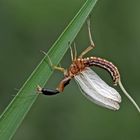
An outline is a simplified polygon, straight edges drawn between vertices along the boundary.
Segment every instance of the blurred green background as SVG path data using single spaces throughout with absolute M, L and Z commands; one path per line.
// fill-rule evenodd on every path
M 42 50 L 47 51 L 58 37 L 86 0 L 73 0 L 69 1 L 61 0 L 57 1 L 51 0 L 12 0 L 0 0 L 0 65 L 1 63 L 0 72 L 0 111 L 3 111 L 17 93 L 15 89 L 19 89 L 43 57 L 43 54 L 39 52 Z M 118 87 L 118 89 L 123 99 L 120 110 L 116 112 L 102 108 L 88 101 L 82 94 L 73 80 L 69 86 L 65 89 L 64 94 L 50 97 L 44 96 L 40 96 L 33 106 L 31 110 L 24 120 L 13 139 L 14 140 L 47 140 L 112 140 L 140 140 L 140 116 L 134 107 L 122 93 Z M 97 48 L 86 56 L 99 56 L 111 61 L 118 66 L 124 85 L 139 105 L 140 105 L 140 41 L 140 0 L 99 0 L 92 13 L 91 20 L 93 38 Z M 75 40 L 77 47 L 79 53 L 89 45 L 86 25 L 85 24 Z M 54 88 L 56 87 L 63 75 L 56 71 L 52 76 L 47 84 L 47 87 Z M 107 72 L 98 68 L 93 68 L 101 77 L 110 84 L 112 84 L 111 78 Z M 66 67 L 71 63 L 70 58 L 70 52 L 68 51 L 61 63 L 62 66 Z

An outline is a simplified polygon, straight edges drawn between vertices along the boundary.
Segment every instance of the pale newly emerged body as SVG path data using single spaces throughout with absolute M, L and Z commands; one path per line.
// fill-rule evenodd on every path
M 120 106 L 118 105 L 121 101 L 121 97 L 119 93 L 113 88 L 111 87 L 102 80 L 90 67 L 93 66 L 97 66 L 102 68 L 108 71 L 112 77 L 114 85 L 115 85 L 119 84 L 121 88 L 123 88 L 121 84 L 120 75 L 118 70 L 116 66 L 110 62 L 106 60 L 99 57 L 91 57 L 83 58 L 84 55 L 95 47 L 91 35 L 90 26 L 90 22 L 89 20 L 87 21 L 88 25 L 88 30 L 90 42 L 90 46 L 83 51 L 78 58 L 77 55 L 76 48 L 74 54 L 71 47 L 71 53 L 72 63 L 67 70 L 61 67 L 54 66 L 51 64 L 53 68 L 61 71 L 64 73 L 64 77 L 55 90 L 54 89 L 42 88 L 39 85 L 37 89 L 40 93 L 47 95 L 53 95 L 58 93 L 63 92 L 65 86 L 69 84 L 70 80 L 74 78 L 78 84 L 83 94 L 89 99 L 93 102 L 103 107 L 105 107 L 114 110 L 118 110 Z M 125 94 L 135 106 L 138 110 L 140 113 L 140 110 L 138 106 L 135 102 L 126 91 L 122 89 Z

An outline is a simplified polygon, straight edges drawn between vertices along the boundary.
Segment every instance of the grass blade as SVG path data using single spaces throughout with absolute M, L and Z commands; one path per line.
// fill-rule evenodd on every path
M 46 55 L 24 84 L 19 91 L 15 97 L 8 106 L 2 114 L 0 118 L 0 139 L 3 140 L 7 140 L 11 139 L 14 134 L 24 118 L 37 98 L 39 94 L 36 94 L 36 87 L 38 84 L 42 86 L 44 86 L 44 85 L 51 75 L 52 71 L 49 66 L 46 62 L 48 60 L 47 59 Z M 97 0 L 87 0 L 85 3 L 64 31 L 48 52 L 48 54 L 53 64 L 58 64 L 66 52 L 69 46 L 68 47 L 68 42 L 72 42 L 80 30 L 93 8 Z

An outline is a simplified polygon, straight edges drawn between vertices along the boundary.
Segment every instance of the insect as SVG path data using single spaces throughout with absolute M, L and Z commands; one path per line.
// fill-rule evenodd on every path
M 70 81 L 74 78 L 80 88 L 82 93 L 90 100 L 96 104 L 106 108 L 114 110 L 118 110 L 120 108 L 121 98 L 120 94 L 113 88 L 104 82 L 90 67 L 92 66 L 96 66 L 104 69 L 109 72 L 112 78 L 114 85 L 115 85 L 119 84 L 124 93 L 135 106 L 140 113 L 140 109 L 136 103 L 123 87 L 122 82 L 121 84 L 120 74 L 116 66 L 112 63 L 102 58 L 98 57 L 91 57 L 83 58 L 85 54 L 86 54 L 95 47 L 94 43 L 92 39 L 90 25 L 90 20 L 87 20 L 88 29 L 88 33 L 90 42 L 90 46 L 88 47 L 77 57 L 77 53 L 75 45 L 74 46 L 74 54 L 72 48 L 71 49 L 71 55 L 72 63 L 67 70 L 61 67 L 54 66 L 51 64 L 53 68 L 62 72 L 63 72 L 64 76 L 64 77 L 60 82 L 57 88 L 53 89 L 43 88 L 38 85 L 37 90 L 40 93 L 47 95 L 54 95 L 63 92 L 64 88 L 68 85 Z

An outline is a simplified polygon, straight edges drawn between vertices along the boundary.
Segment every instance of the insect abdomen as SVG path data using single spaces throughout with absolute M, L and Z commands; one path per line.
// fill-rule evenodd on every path
M 86 58 L 87 61 L 85 61 L 88 67 L 89 66 L 97 66 L 102 68 L 108 71 L 112 77 L 114 84 L 115 86 L 117 84 L 120 78 L 120 75 L 118 70 L 116 66 L 110 62 L 106 60 L 99 57 L 89 57 L 91 58 Z

